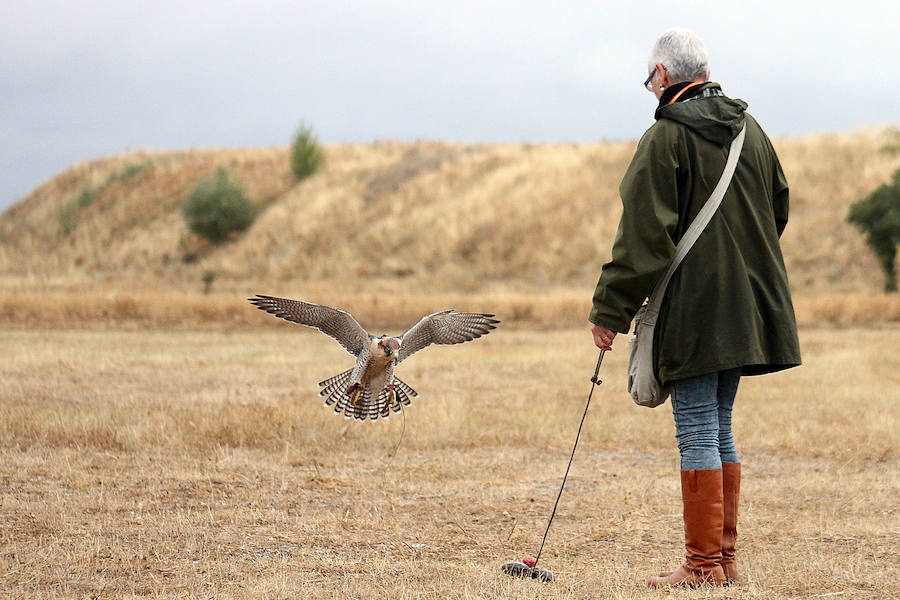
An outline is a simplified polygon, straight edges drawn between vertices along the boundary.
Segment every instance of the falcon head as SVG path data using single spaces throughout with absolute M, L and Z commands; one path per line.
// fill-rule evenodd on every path
M 400 348 L 400 341 L 396 338 L 392 337 L 382 336 L 378 342 L 378 347 L 384 351 L 385 355 L 390 356 L 396 361 L 398 357 L 398 353 Z

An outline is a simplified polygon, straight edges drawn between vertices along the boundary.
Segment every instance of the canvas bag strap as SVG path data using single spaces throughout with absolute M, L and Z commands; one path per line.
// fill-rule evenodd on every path
M 707 225 L 718 208 L 732 179 L 742 148 L 745 136 L 746 128 L 746 123 L 739 133 L 732 141 L 724 170 L 710 197 L 693 221 L 677 245 L 675 254 L 666 272 L 656 285 L 651 293 L 646 310 L 646 317 L 650 324 L 654 324 L 668 283 L 674 272 Z

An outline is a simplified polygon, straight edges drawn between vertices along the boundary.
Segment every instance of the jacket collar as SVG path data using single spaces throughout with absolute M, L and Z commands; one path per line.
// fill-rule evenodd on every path
M 727 145 L 737 135 L 744 123 L 744 114 L 748 105 L 741 100 L 729 98 L 722 93 L 719 83 L 709 82 L 702 85 L 689 88 L 672 104 L 663 104 L 657 108 L 654 115 L 657 120 L 663 119 L 672 120 L 688 127 L 704 138 L 719 145 Z M 677 94 L 679 89 L 672 93 Z
M 694 82 L 681 82 L 672 85 L 666 88 L 660 98 L 658 107 L 668 105 L 675 96 Z M 687 90 L 679 96 L 676 102 L 683 101 L 700 93 L 706 86 L 706 83 L 702 85 L 699 85 Z

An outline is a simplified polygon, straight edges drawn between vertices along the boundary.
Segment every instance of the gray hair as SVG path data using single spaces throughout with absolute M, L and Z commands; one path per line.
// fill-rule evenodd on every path
M 677 83 L 708 77 L 709 71 L 709 57 L 705 46 L 702 40 L 689 30 L 678 28 L 665 31 L 655 43 L 648 59 L 648 72 L 658 63 L 664 66 L 671 81 Z

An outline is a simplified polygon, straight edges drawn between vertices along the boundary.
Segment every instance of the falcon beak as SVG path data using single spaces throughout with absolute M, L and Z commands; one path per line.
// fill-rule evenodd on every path
M 397 362 L 398 361 L 399 353 L 397 350 L 392 350 L 391 355 L 395 362 Z

